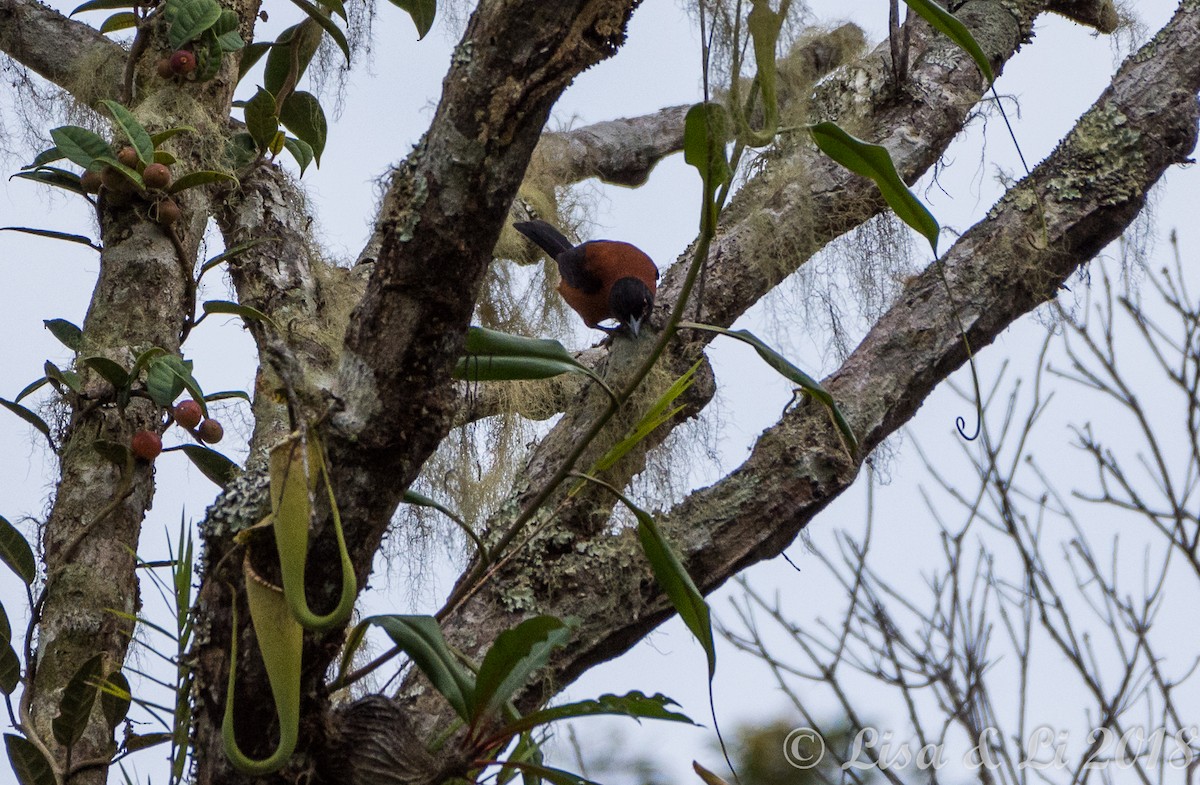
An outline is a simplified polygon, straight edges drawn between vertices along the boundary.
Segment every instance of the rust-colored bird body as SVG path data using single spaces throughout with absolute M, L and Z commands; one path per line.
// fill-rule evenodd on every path
M 560 232 L 543 220 L 515 223 L 515 228 L 539 246 L 556 261 L 561 279 L 558 290 L 565 300 L 582 318 L 589 327 L 607 330 L 600 322 L 613 318 L 636 336 L 652 310 L 659 271 L 647 254 L 629 243 L 606 240 L 589 241 L 574 247 Z

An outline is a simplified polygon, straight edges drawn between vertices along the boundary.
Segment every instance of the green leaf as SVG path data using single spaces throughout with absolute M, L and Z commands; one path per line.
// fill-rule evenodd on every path
M 21 673 L 19 657 L 7 638 L 0 645 L 0 692 L 7 696 L 12 694 L 20 683 Z
M 246 45 L 242 52 L 239 62 L 238 83 L 245 75 L 271 48 L 272 44 L 268 42 L 253 42 Z
M 464 348 L 467 355 L 486 355 L 516 357 L 534 357 L 557 360 L 578 365 L 573 355 L 558 341 L 551 339 L 538 339 L 509 334 L 486 328 L 474 326 L 468 328 Z
M 138 19 L 135 13 L 126 11 L 117 13 L 110 16 L 101 24 L 100 33 L 105 34 L 135 27 L 137 24 Z
M 254 141 L 257 149 L 263 152 L 267 151 L 279 128 L 279 119 L 276 113 L 276 100 L 273 94 L 260 87 L 253 97 L 247 101 L 244 107 L 245 118 L 247 129 Z
M 184 133 L 197 133 L 196 129 L 190 126 L 178 126 L 157 133 L 151 134 L 151 139 L 155 147 L 157 147 L 177 135 Z
M 222 52 L 234 52 L 240 50 L 246 45 L 239 32 L 240 21 L 237 13 L 229 9 L 225 9 L 218 21 L 210 30 Z
M 701 219 L 701 231 L 707 231 L 706 227 L 714 226 L 718 215 L 714 197 L 720 187 L 733 178 L 725 147 L 730 135 L 730 124 L 728 114 L 722 105 L 712 102 L 698 103 L 690 108 L 685 117 L 684 142 L 685 162 L 697 169 L 702 179 L 704 195 L 704 206 Z
M 210 393 L 205 395 L 203 400 L 209 403 L 217 401 L 233 399 L 238 399 L 250 402 L 251 398 L 245 391 L 239 390 L 229 390 Z
M 12 638 L 12 633 L 10 621 L 2 604 L 0 604 L 0 640 L 6 642 L 10 642 Z
M 261 321 L 275 328 L 274 323 L 268 315 L 255 308 L 230 301 L 215 300 L 204 302 L 202 306 L 205 314 L 230 314 L 239 316 L 248 321 Z
M 246 166 L 255 160 L 258 151 L 255 142 L 248 132 L 238 132 L 230 138 L 225 147 L 226 157 L 230 166 L 236 169 Z
M 317 98 L 310 93 L 303 91 L 295 91 L 284 100 L 279 117 L 280 122 L 299 139 L 307 143 L 312 149 L 314 159 L 319 167 L 327 136 L 327 124 L 323 110 Z
M 27 423 L 43 434 L 50 443 L 52 449 L 55 449 L 52 438 L 49 426 L 40 417 L 30 410 L 14 401 L 9 401 L 0 397 L 0 405 L 19 417 Z
M 798 385 L 807 393 L 827 407 L 834 422 L 852 455 L 858 455 L 858 442 L 844 415 L 837 406 L 832 396 L 820 384 L 750 332 L 745 330 L 730 330 L 712 325 L 690 322 L 680 322 L 680 327 L 704 330 L 737 339 L 753 347 L 760 356 L 773 368 L 786 378 Z
M 290 77 L 294 63 L 296 80 L 303 76 L 318 48 L 323 35 L 320 25 L 313 20 L 307 19 L 302 22 L 285 29 L 277 38 L 275 43 L 271 46 L 264 72 L 264 87 L 274 95 L 279 95 L 286 85 L 290 85 L 290 89 L 294 89 L 296 83 Z
M 100 102 L 107 108 L 120 129 L 137 153 L 139 160 L 143 165 L 151 163 L 153 159 L 155 146 L 148 132 L 126 107 L 112 100 L 105 99 Z
M 111 674 L 97 686 L 100 692 L 101 708 L 110 729 L 114 729 L 126 717 L 132 701 L 129 682 L 119 669 Z
M 684 407 L 669 408 L 691 385 L 702 361 L 697 361 L 694 365 L 681 375 L 660 397 L 643 416 L 639 422 L 627 435 L 596 462 L 589 473 L 596 474 L 612 467 L 632 449 L 658 427 L 680 412 Z
M 408 655 L 419 670 L 426 676 L 437 691 L 444 696 L 459 716 L 466 720 L 469 716 L 468 706 L 473 705 L 474 681 L 471 675 L 459 662 L 446 644 L 437 621 L 432 616 L 400 615 L 383 615 L 366 618 L 359 626 L 374 625 L 383 629 L 397 646 Z
M 336 14 L 341 17 L 344 21 L 348 19 L 343 0 L 318 0 L 319 4 L 330 11 L 331 13 Z
M 171 195 L 187 189 L 216 182 L 238 182 L 237 178 L 231 174 L 223 172 L 210 170 L 202 170 L 189 173 L 174 181 L 167 190 Z
M 69 748 L 81 738 L 86 727 L 97 693 L 96 684 L 100 676 L 103 653 L 97 653 L 84 662 L 72 677 L 63 691 L 60 699 L 58 715 L 52 720 L 52 729 L 55 740 Z
M 43 184 L 61 188 L 82 195 L 86 195 L 82 187 L 79 175 L 69 171 L 53 167 L 43 167 L 36 170 L 19 172 L 12 175 L 10 179 L 15 178 L 31 180 Z
M 52 382 L 56 382 L 62 386 L 77 394 L 82 393 L 82 387 L 78 374 L 73 371 L 60 369 L 52 362 L 46 361 L 43 366 L 45 374 Z
M 197 38 L 205 31 L 217 23 L 221 16 L 222 8 L 215 0 L 167 0 L 164 10 L 165 17 L 170 24 L 169 35 L 170 46 L 175 49 L 179 49 L 185 44 Z
M 118 389 L 127 387 L 130 382 L 130 376 L 127 370 L 118 363 L 106 357 L 100 356 L 90 356 L 78 360 L 79 364 L 89 367 Z
M 14 400 L 14 403 L 19 403 L 21 400 L 39 389 L 49 383 L 49 378 L 44 376 L 27 385 L 17 396 Z
M 123 8 L 131 8 L 135 7 L 139 4 L 139 0 L 92 0 L 75 8 L 68 16 L 73 16 L 78 13 L 95 10 L 109 10 Z
M 156 149 L 154 153 L 153 160 L 156 163 L 160 163 L 169 166 L 174 165 L 178 160 L 170 153 L 164 150 Z
M 96 250 L 100 250 L 100 247 L 94 244 L 91 239 L 85 236 L 60 232 L 52 230 L 48 230 L 25 227 L 6 226 L 0 227 L 0 231 L 14 231 L 52 239 L 57 239 L 85 245 Z
M 76 126 L 64 126 L 50 130 L 50 135 L 60 152 L 69 160 L 85 169 L 91 168 L 97 157 L 104 156 L 111 156 L 111 150 L 108 143 L 100 136 L 86 129 Z
M 236 29 L 219 35 L 215 38 L 219 46 L 224 52 L 235 52 L 241 50 L 246 45 L 240 34 Z
M 470 356 L 459 359 L 452 373 L 453 378 L 472 382 L 491 381 L 535 380 L 549 378 L 570 372 L 583 372 L 577 364 L 568 364 L 553 360 L 538 358 L 493 357 Z
M 54 146 L 37 154 L 31 164 L 21 167 L 24 169 L 35 169 L 65 158 L 65 155 Z
M 855 173 L 869 178 L 875 182 L 885 200 L 900 219 L 924 236 L 929 241 L 935 257 L 938 255 L 937 246 L 940 229 L 937 221 L 927 209 L 911 192 L 900 177 L 887 150 L 882 146 L 868 143 L 852 136 L 832 122 L 824 122 L 808 127 L 818 147 L 833 160 Z
M 314 160 L 314 151 L 310 145 L 302 140 L 290 137 L 286 137 L 284 140 L 285 147 L 296 161 L 300 168 L 300 174 L 302 177 L 307 167 Z
M 175 448 L 184 453 L 204 476 L 220 487 L 224 488 L 235 478 L 240 471 L 238 465 L 218 451 L 204 446 L 193 444 L 186 444 Z
M 169 407 L 187 387 L 195 399 L 199 399 L 203 397 L 191 375 L 190 369 L 191 365 L 190 361 L 185 361 L 174 355 L 165 354 L 151 360 L 147 367 L 147 392 L 155 403 L 163 407 Z
M 673 699 L 661 694 L 647 696 L 640 691 L 633 691 L 621 696 L 606 694 L 598 698 L 560 705 L 533 712 L 505 725 L 503 729 L 504 734 L 517 734 L 557 720 L 603 715 L 622 715 L 636 718 L 656 719 L 693 724 L 697 724 L 684 714 L 673 711 L 667 707 L 678 705 Z
M 202 275 L 211 269 L 238 256 L 256 246 L 266 242 L 266 238 L 256 238 L 230 248 L 206 261 L 201 267 L 200 271 L 200 275 Z
M 351 59 L 348 43 L 343 32 L 332 20 L 322 8 L 306 0 L 290 0 L 301 9 L 315 22 L 328 33 L 342 51 L 347 61 Z
M 994 76 L 990 63 L 977 42 L 966 27 L 953 15 L 930 0 L 904 0 L 907 5 L 936 29 L 943 33 L 971 56 L 989 83 L 994 82 Z
M 57 785 L 57 777 L 52 766 L 36 745 L 21 736 L 14 734 L 5 734 L 5 743 L 10 763 L 20 785 Z
M 486 654 L 477 675 L 474 699 L 471 705 L 470 721 L 473 725 L 482 719 L 494 717 L 518 689 L 525 685 L 532 675 L 546 665 L 553 650 L 565 645 L 570 635 L 570 627 L 564 621 L 552 616 L 537 616 L 524 621 L 514 628 L 500 633 Z
M 436 0 L 390 0 L 392 4 L 409 13 L 417 29 L 419 40 L 423 39 L 432 27 L 436 14 Z
M 197 67 L 193 74 L 195 81 L 200 82 L 210 81 L 220 72 L 224 51 L 214 32 L 214 28 L 210 28 L 202 33 L 200 37 L 193 44 L 197 60 Z
M 31 549 L 28 543 L 18 530 L 4 517 L 0 515 L 0 561 L 4 562 L 26 585 L 31 585 L 36 577 L 36 563 Z
M 43 320 L 45 327 L 65 346 L 73 351 L 78 351 L 82 338 L 82 331 L 79 327 L 65 319 Z
M 96 162 L 104 164 L 117 171 L 136 186 L 140 190 L 145 190 L 145 184 L 140 174 L 135 170 L 122 164 L 110 155 L 106 155 L 95 158 Z

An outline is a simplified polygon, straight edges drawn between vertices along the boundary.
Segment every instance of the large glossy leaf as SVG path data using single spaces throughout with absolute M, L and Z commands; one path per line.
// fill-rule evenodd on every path
M 221 453 L 208 447 L 194 444 L 185 444 L 176 448 L 184 453 L 204 476 L 223 488 L 236 477 L 239 471 L 238 465 Z
M 731 330 L 711 325 L 692 322 L 681 322 L 680 327 L 703 330 L 731 337 L 750 345 L 773 368 L 786 378 L 798 385 L 807 393 L 827 407 L 834 422 L 852 455 L 856 455 L 858 450 L 858 441 L 843 414 L 837 406 L 832 396 L 814 379 L 795 366 L 783 356 L 747 330 Z
M 43 184 L 64 189 L 80 195 L 86 195 L 81 183 L 80 176 L 73 172 L 53 167 L 45 166 L 34 170 L 15 173 L 9 179 L 16 178 L 29 180 Z
M 98 135 L 86 129 L 76 126 L 64 126 L 50 130 L 50 135 L 58 149 L 68 160 L 86 169 L 92 166 L 97 157 L 112 155 L 108 142 Z
M 129 373 L 118 363 L 106 357 L 100 356 L 91 356 L 77 360 L 79 364 L 89 367 L 111 384 L 118 389 L 126 387 L 130 381 Z
M 125 719 L 132 701 L 129 682 L 122 672 L 118 670 L 110 674 L 98 685 L 102 711 L 110 728 L 114 728 Z
M 495 716 L 516 691 L 527 683 L 534 673 L 546 665 L 553 650 L 564 645 L 570 636 L 570 627 L 563 620 L 550 616 L 537 616 L 524 621 L 514 628 L 500 633 L 486 654 L 476 677 L 476 688 L 471 714 L 472 723 Z
M 108 109 L 114 120 L 131 144 L 143 165 L 152 163 L 154 154 L 154 144 L 148 132 L 126 107 L 112 100 L 105 99 L 100 102 Z
M 7 638 L 0 642 L 0 693 L 11 695 L 20 683 L 21 671 L 19 657 Z
M 943 8 L 930 0 L 904 0 L 907 5 L 936 29 L 943 33 L 971 56 L 989 83 L 994 82 L 994 76 L 990 63 L 977 42 L 966 27 L 958 19 Z
M 81 738 L 85 729 L 94 704 L 97 693 L 96 687 L 101 671 L 103 654 L 97 653 L 84 662 L 71 678 L 62 693 L 59 703 L 59 712 L 52 722 L 52 730 L 55 739 L 64 746 L 71 746 Z
M 78 351 L 82 337 L 82 330 L 76 324 L 64 319 L 51 319 L 42 321 L 51 334 L 65 346 L 73 351 Z
M 470 673 L 461 665 L 446 643 L 436 620 L 430 616 L 402 615 L 380 615 L 365 619 L 359 626 L 374 625 L 384 630 L 396 645 L 408 656 L 439 693 L 444 696 L 459 716 L 465 720 L 470 717 L 469 706 L 474 704 L 474 680 Z
M 36 576 L 36 564 L 31 548 L 28 543 L 18 530 L 4 517 L 0 515 L 0 561 L 4 562 L 26 585 L 31 585 Z
M 286 85 L 290 85 L 290 89 L 294 89 L 296 81 L 304 74 L 317 50 L 323 35 L 320 25 L 311 19 L 306 20 L 284 30 L 270 47 L 264 72 L 264 88 L 274 95 L 279 95 Z M 292 79 L 293 67 L 295 75 Z
M 471 381 L 502 381 L 543 379 L 569 372 L 592 373 L 583 366 L 557 341 L 550 339 L 538 339 L 508 334 L 485 328 L 472 326 L 468 329 L 464 349 L 466 356 L 459 360 L 454 371 L 455 378 Z
M 409 13 L 417 29 L 419 40 L 424 38 L 432 26 L 436 16 L 436 0 L 389 0 L 392 4 Z
M 185 44 L 199 37 L 202 33 L 215 25 L 221 17 L 222 7 L 214 0 L 167 0 L 164 10 L 165 17 L 170 24 L 169 33 L 169 42 L 172 48 L 179 49 Z
M 14 734 L 5 734 L 5 743 L 10 763 L 20 785 L 57 785 L 57 778 L 53 768 L 37 746 L 22 736 Z
M 279 128 L 279 119 L 276 113 L 276 100 L 274 95 L 260 87 L 253 97 L 246 102 L 244 109 L 247 130 L 253 139 L 258 151 L 267 151 Z
M 912 193 L 900 177 L 888 152 L 884 147 L 866 142 L 852 136 L 835 124 L 827 121 L 809 127 L 810 132 L 819 148 L 833 160 L 855 173 L 869 178 L 875 182 L 885 200 L 900 219 L 927 238 L 936 257 L 940 228 L 937 221 L 923 204 Z
M 314 159 L 319 167 L 327 136 L 327 122 L 322 108 L 317 98 L 310 93 L 303 91 L 295 91 L 284 100 L 279 116 L 280 122 L 300 140 L 307 143 L 312 149 Z
M 640 691 L 633 691 L 621 696 L 606 693 L 598 698 L 559 705 L 531 713 L 505 725 L 503 733 L 520 733 L 554 721 L 590 716 L 611 715 L 620 715 L 643 719 L 657 719 L 692 724 L 696 724 L 692 719 L 681 713 L 673 711 L 668 707 L 678 705 L 675 701 L 662 694 L 648 696 Z
M 146 379 L 147 392 L 153 401 L 161 407 L 168 407 L 178 398 L 185 388 L 185 384 L 180 372 L 180 363 L 177 357 L 170 355 L 165 355 L 151 360 L 147 366 Z

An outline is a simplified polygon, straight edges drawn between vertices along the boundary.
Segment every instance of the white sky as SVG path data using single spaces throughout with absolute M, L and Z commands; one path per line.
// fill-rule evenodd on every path
M 430 118 L 453 41 L 441 21 L 420 44 L 406 15 L 381 3 L 371 69 L 352 76 L 344 112 L 332 128 L 323 166 L 305 176 L 322 239 L 335 257 L 352 260 L 366 235 L 375 198 L 374 178 L 415 143 Z M 0 335 L 0 395 L 9 398 L 39 374 L 46 357 L 65 365 L 70 355 L 42 328 L 41 319 L 64 318 L 81 324 L 97 270 L 97 254 L 75 245 L 0 232 Z M 635 14 L 628 43 L 617 57 L 588 71 L 569 89 L 555 110 L 554 123 L 576 126 L 699 99 L 697 40 L 678 1 L 650 0 Z M 996 87 L 1020 100 L 1020 118 L 1009 112 L 1030 166 L 1042 159 L 1102 90 L 1119 61 L 1109 40 L 1064 20 L 1048 17 L 1038 24 L 1036 40 L 1013 59 Z M 597 185 L 597 235 L 634 242 L 665 267 L 694 236 L 697 179 L 678 156 L 661 163 L 646 186 L 636 190 Z M 627 655 L 588 673 L 567 693 L 574 699 L 633 689 L 671 694 L 691 716 L 708 724 L 703 655 L 677 622 L 670 622 Z M 937 187 L 916 188 L 945 228 L 963 230 L 984 215 L 1000 192 L 995 171 L 1018 172 L 1016 155 L 999 122 L 977 123 L 949 150 Z M 711 354 L 721 388 L 723 467 L 736 467 L 757 434 L 776 419 L 791 389 L 743 348 L 717 343 Z M 895 578 L 919 592 L 922 571 L 936 566 L 932 526 L 916 488 L 927 480 L 912 449 L 904 448 L 891 464 L 891 483 L 876 494 L 876 548 L 896 555 Z M 55 474 L 43 447 L 22 422 L 1 412 L 0 513 L 12 521 L 44 514 Z M 661 760 L 671 781 L 690 782 L 693 757 L 717 769 L 710 730 L 596 720 L 576 726 L 581 736 L 622 731 L 631 749 Z M 186 347 L 206 390 L 250 388 L 253 372 L 252 346 L 236 319 L 206 321 Z M 760 664 L 722 644 L 715 697 L 723 725 L 766 719 L 783 711 L 784 703 Z M 176 531 L 181 511 L 195 520 L 211 500 L 215 488 L 178 455 L 158 463 L 159 492 L 145 527 L 144 557 L 162 558 L 160 531 Z M 26 181 L 5 181 L 0 198 L 0 223 L 95 235 L 94 223 L 80 199 L 52 194 Z M 803 570 L 799 575 L 780 559 L 754 568 L 748 575 L 764 592 L 780 591 L 797 621 L 838 613 L 825 598 L 837 591 L 799 544 L 789 551 Z M 1159 192 L 1155 217 L 1157 236 L 1177 228 L 1185 258 L 1200 249 L 1200 229 L 1193 219 L 1200 183 L 1194 170 L 1175 168 Z M 955 415 L 972 419 L 970 406 L 943 389 L 933 396 L 911 424 L 919 439 L 942 457 L 943 469 L 969 476 L 952 430 Z M 768 321 L 782 310 L 759 306 L 740 324 L 765 335 L 787 334 L 787 349 L 799 366 L 823 375 L 836 366 L 823 341 L 799 322 L 782 328 Z M 1018 374 L 1029 371 L 1043 331 L 1028 318 L 979 355 L 981 375 L 991 380 L 1009 355 Z M 861 528 L 864 494 L 855 491 L 834 503 L 809 529 L 815 546 L 828 549 L 837 527 Z M 887 3 L 812 2 L 815 17 L 833 23 L 852 17 L 877 39 L 886 23 Z M 1045 458 L 1074 457 L 1065 425 L 1080 412 L 1066 391 L 1044 421 Z M 377 575 L 373 583 L 390 592 L 372 603 L 399 612 L 431 611 L 433 607 L 396 606 L 409 598 L 403 577 Z M 1152 34 L 1175 9 L 1167 0 L 1138 2 L 1137 13 Z M 240 458 L 247 430 L 236 407 L 228 415 L 226 448 Z M 1070 700 L 1046 708 L 1046 720 L 1063 725 L 1083 720 Z M 3 574 L 0 593 L 14 622 L 24 615 L 16 585 Z M 719 616 L 732 622 L 729 587 L 710 599 Z M 1182 624 L 1180 649 L 1185 655 L 1200 648 L 1196 634 Z M 206 299 L 225 299 L 226 287 L 214 277 L 201 295 Z M 283 6 L 272 10 L 272 30 L 294 21 Z M 1101 421 L 1110 416 L 1089 400 L 1083 414 Z M 1151 265 L 1166 263 L 1163 242 Z M 449 588 L 449 572 L 437 590 Z M 6 161 L 9 172 L 23 162 Z

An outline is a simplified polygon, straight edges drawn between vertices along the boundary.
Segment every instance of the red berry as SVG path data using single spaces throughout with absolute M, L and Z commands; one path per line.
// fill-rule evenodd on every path
M 174 409 L 174 418 L 176 423 L 182 427 L 189 430 L 194 428 L 200 423 L 203 418 L 201 406 L 194 400 L 189 399 L 178 404 Z
M 145 167 L 142 173 L 143 180 L 148 188 L 155 189 L 164 189 L 171 183 L 171 174 L 169 169 L 166 165 L 159 163 L 151 163 Z
M 111 166 L 106 166 L 101 173 L 101 178 L 103 186 L 110 192 L 115 193 L 129 193 L 133 187 L 132 183 L 120 172 Z
M 198 428 L 198 436 L 204 442 L 211 444 L 219 442 L 223 437 L 223 426 L 217 421 L 210 418 L 201 423 Z
M 186 50 L 178 50 L 172 54 L 169 62 L 172 72 L 177 75 L 184 76 L 191 73 L 196 69 L 197 61 L 193 52 Z
M 147 430 L 139 430 L 133 434 L 131 442 L 131 449 L 134 455 L 143 460 L 152 461 L 162 453 L 162 441 L 158 434 Z
M 136 169 L 139 163 L 139 158 L 136 151 L 133 147 L 125 146 L 117 153 L 117 160 L 123 165 L 132 169 Z

